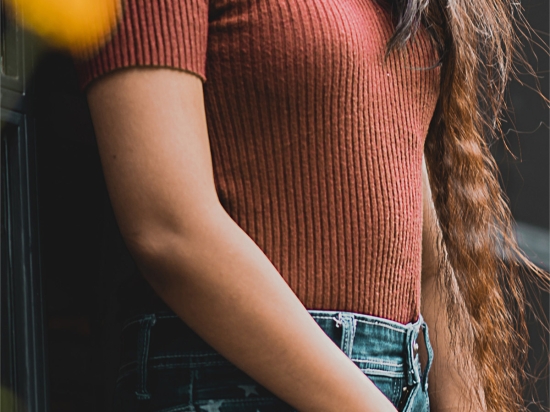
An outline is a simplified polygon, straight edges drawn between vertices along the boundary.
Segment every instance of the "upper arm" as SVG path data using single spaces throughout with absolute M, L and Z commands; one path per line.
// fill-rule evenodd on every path
M 202 81 L 199 77 L 182 71 L 164 68 L 133 68 L 115 72 L 96 81 L 88 90 L 87 95 L 108 190 L 121 232 L 128 242 L 138 241 L 156 231 L 181 232 L 189 231 L 212 209 L 219 206 L 214 183 L 203 99 Z

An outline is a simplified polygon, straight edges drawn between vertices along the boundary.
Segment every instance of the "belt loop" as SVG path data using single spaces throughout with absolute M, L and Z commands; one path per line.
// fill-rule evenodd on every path
M 350 358 L 352 357 L 352 353 L 353 345 L 356 329 L 357 321 L 353 315 L 348 313 L 339 313 L 338 318 L 342 329 L 341 350 Z
M 138 375 L 137 380 L 137 388 L 135 394 L 139 400 L 145 400 L 150 399 L 151 395 L 147 390 L 146 386 L 147 380 L 147 364 L 149 348 L 151 328 L 156 322 L 156 318 L 155 314 L 145 315 L 145 316 L 139 320 L 140 325 L 139 327 L 137 347 L 137 371 Z
M 422 385 L 425 392 L 428 388 L 428 374 L 432 364 L 434 355 L 432 346 L 429 339 L 428 326 L 424 321 L 422 321 L 423 337 L 424 335 L 425 346 L 427 350 L 428 357 L 426 365 L 423 374 L 423 380 Z
M 415 359 L 415 347 L 417 338 L 424 321 L 421 315 L 415 324 L 411 325 L 407 332 L 406 339 L 408 364 L 407 379 L 408 386 L 412 386 L 416 384 L 420 381 L 420 372 L 421 371 L 417 370 Z
M 415 335 L 413 327 L 407 331 L 406 339 L 407 353 L 407 382 L 408 386 L 414 386 L 417 382 L 416 372 L 413 354 L 414 335 Z

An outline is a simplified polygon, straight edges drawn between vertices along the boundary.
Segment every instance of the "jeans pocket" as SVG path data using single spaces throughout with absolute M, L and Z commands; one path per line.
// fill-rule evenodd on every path
M 403 364 L 386 359 L 379 358 L 381 359 L 353 359 L 354 362 L 361 370 L 375 385 L 392 403 L 396 407 L 398 403 L 401 400 L 403 392 L 403 385 L 406 383 L 404 375 Z

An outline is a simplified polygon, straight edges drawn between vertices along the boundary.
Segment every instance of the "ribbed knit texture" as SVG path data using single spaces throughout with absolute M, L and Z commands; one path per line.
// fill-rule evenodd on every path
M 424 141 L 439 92 L 439 69 L 419 70 L 433 65 L 437 58 L 426 33 L 422 30 L 404 53 L 394 53 L 384 61 L 385 44 L 394 30 L 388 14 L 371 0 L 211 0 L 126 0 L 124 19 L 114 37 L 96 58 L 79 67 L 83 89 L 94 78 L 117 68 L 139 65 L 169 66 L 195 73 L 205 80 L 205 101 L 216 185 L 221 203 L 231 216 L 262 249 L 307 308 L 354 311 L 406 323 L 418 318 L 420 299 L 422 203 L 421 192 L 421 168 Z

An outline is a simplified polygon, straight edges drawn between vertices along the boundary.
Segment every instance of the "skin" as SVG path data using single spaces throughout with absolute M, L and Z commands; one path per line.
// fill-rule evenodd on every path
M 228 359 L 279 397 L 300 411 L 396 412 L 394 406 L 321 330 L 263 252 L 231 218 L 219 203 L 214 183 L 201 80 L 192 74 L 166 68 L 131 68 L 114 72 L 99 79 L 90 86 L 87 95 L 108 190 L 119 227 L 127 245 L 142 273 L 159 296 L 192 328 L 206 341 Z M 430 386 L 435 411 L 462 410 L 454 407 L 460 398 L 455 375 L 448 373 L 456 365 L 447 349 L 446 320 L 438 316 L 444 297 L 434 287 L 436 277 L 434 231 L 425 229 L 436 226 L 428 185 L 424 190 L 422 310 L 431 330 L 437 357 L 429 379 L 443 383 Z

